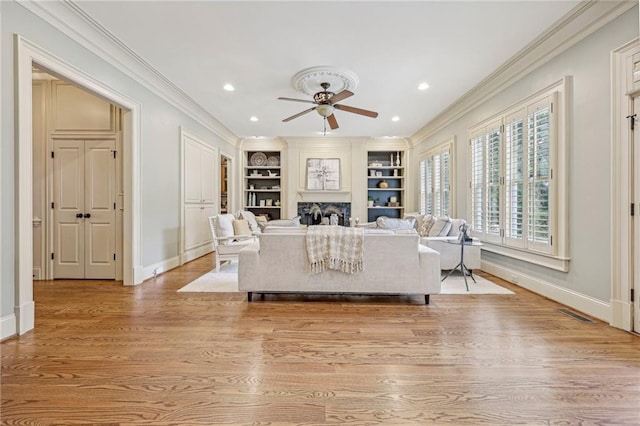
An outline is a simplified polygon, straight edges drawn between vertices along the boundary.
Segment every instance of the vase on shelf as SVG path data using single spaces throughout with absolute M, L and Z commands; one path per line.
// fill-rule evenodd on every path
M 383 180 L 379 182 L 378 185 L 379 188 L 387 188 L 389 187 L 389 183 L 385 180 Z
M 396 160 L 396 166 L 399 167 L 401 166 L 400 155 L 399 151 L 398 153 L 397 151 Z

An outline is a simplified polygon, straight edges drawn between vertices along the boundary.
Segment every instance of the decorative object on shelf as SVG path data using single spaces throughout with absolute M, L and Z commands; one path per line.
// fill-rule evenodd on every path
M 268 176 L 271 177 L 278 177 L 278 173 L 277 172 L 273 172 L 270 170 L 268 170 Z
M 398 150 L 396 157 L 396 166 L 399 167 L 401 166 L 400 153 Z M 392 162 L 393 164 L 393 161 Z
M 261 207 L 265 207 L 266 202 L 265 201 L 264 199 L 263 199 L 259 201 L 259 206 Z
M 380 171 L 376 171 L 376 177 L 380 177 L 382 176 L 382 172 Z
M 378 187 L 381 188 L 387 188 L 389 187 L 389 183 L 385 180 L 381 180 L 383 181 L 378 182 Z
M 390 166 L 393 166 L 394 164 L 394 156 L 392 152 L 390 155 Z
M 280 200 L 276 200 L 274 204 L 276 207 L 279 207 L 281 203 L 280 204 Z
M 280 162 L 277 156 L 270 156 L 267 158 L 266 165 L 272 167 L 279 166 Z
M 340 190 L 340 159 L 336 158 L 309 158 L 307 161 L 307 168 L 306 172 L 307 178 L 307 184 L 306 189 L 311 190 Z
M 376 175 L 376 171 L 375 169 L 371 169 L 370 171 L 369 169 L 369 174 L 371 177 L 375 177 Z
M 396 196 L 392 196 L 389 198 L 389 202 L 391 203 L 395 203 L 397 202 L 397 198 Z
M 253 184 L 249 184 L 249 190 L 253 190 L 255 189 L 255 185 Z
M 250 156 L 250 164 L 253 166 L 262 166 L 266 165 L 267 159 L 266 155 L 262 152 L 256 152 Z
M 274 190 L 280 190 L 280 185 L 273 185 L 272 188 Z
M 398 169 L 394 169 L 393 172 L 393 176 L 396 177 L 398 176 Z
M 372 196 L 369 196 L 367 202 L 368 207 L 373 207 L 374 200 Z
M 257 177 L 261 176 L 260 172 L 256 170 L 253 170 L 251 174 L 251 176 L 259 176 Z
M 369 166 L 372 167 L 381 167 L 384 165 L 380 162 L 376 161 L 374 162 L 370 162 Z
M 266 206 L 269 207 L 273 206 L 273 200 L 271 199 L 266 199 Z
M 334 213 L 330 215 L 329 222 L 330 225 L 338 225 L 339 223 L 338 215 Z

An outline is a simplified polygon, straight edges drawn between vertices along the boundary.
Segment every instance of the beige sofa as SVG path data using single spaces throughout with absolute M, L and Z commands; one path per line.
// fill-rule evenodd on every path
M 278 292 L 303 293 L 407 294 L 425 295 L 425 303 L 429 304 L 429 295 L 440 293 L 440 255 L 434 250 L 419 244 L 419 238 L 416 232 L 404 233 L 378 230 L 364 233 L 363 242 L 363 270 L 352 274 L 332 270 L 328 270 L 312 275 L 306 252 L 306 230 L 300 227 L 297 231 L 265 233 L 261 234 L 258 241 L 240 250 L 239 261 L 238 287 L 240 291 L 246 291 L 250 302 L 254 293 L 274 293 Z

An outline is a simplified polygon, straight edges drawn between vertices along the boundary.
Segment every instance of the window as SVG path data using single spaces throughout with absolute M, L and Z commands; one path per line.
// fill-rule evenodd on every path
M 432 150 L 425 154 L 420 161 L 420 212 L 424 214 L 431 214 L 437 216 L 452 215 L 451 170 L 451 159 L 453 142 L 448 142 Z
M 553 203 L 556 183 L 553 176 L 554 153 L 558 146 L 554 103 L 557 96 L 556 92 L 546 92 L 510 109 L 504 114 L 471 130 L 469 138 L 470 160 L 470 214 L 473 233 L 485 241 L 495 244 L 543 254 L 555 255 L 553 236 L 554 222 L 558 216 L 558 206 Z

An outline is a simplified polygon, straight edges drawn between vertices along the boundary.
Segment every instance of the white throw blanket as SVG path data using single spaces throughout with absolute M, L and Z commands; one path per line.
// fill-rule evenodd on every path
M 307 230 L 306 239 L 306 247 L 312 273 L 318 273 L 328 269 L 332 269 L 352 274 L 363 270 L 363 228 L 356 228 L 333 225 L 321 225 L 317 226 L 309 226 Z

